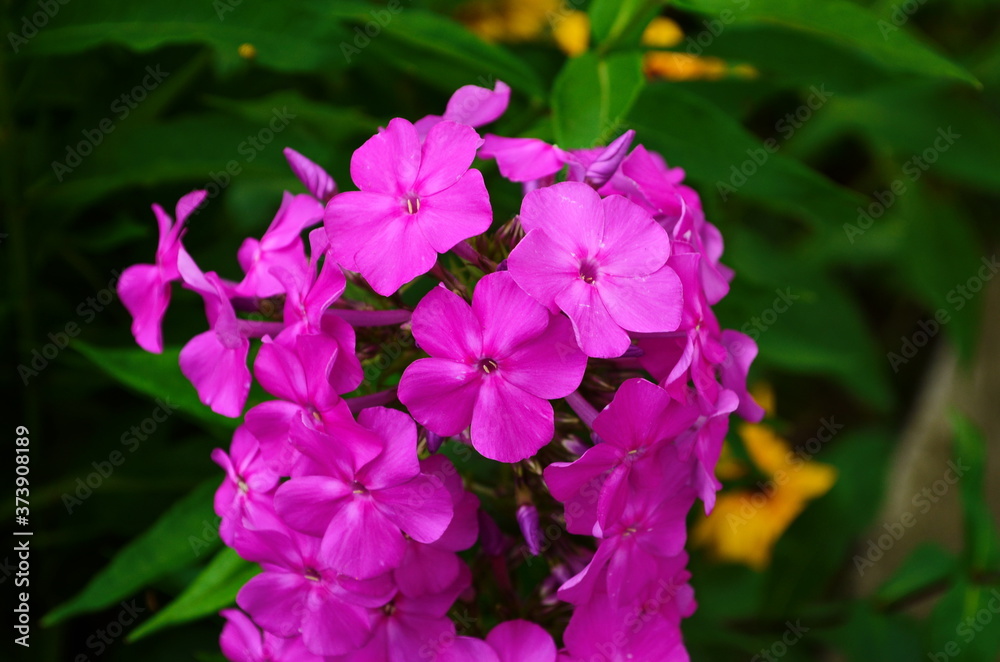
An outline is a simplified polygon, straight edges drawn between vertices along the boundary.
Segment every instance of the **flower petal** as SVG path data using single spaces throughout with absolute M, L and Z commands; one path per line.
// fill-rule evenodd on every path
M 547 400 L 534 396 L 507 382 L 499 375 L 484 378 L 473 416 L 471 438 L 473 446 L 485 457 L 502 462 L 516 462 L 532 456 L 552 439 L 554 432 L 553 409 Z

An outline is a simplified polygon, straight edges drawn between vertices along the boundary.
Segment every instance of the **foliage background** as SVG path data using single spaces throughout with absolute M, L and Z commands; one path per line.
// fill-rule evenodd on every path
M 511 108 L 494 131 L 556 140 L 564 147 L 588 146 L 634 127 L 640 141 L 685 169 L 727 242 L 724 261 L 738 272 L 731 294 L 718 309 L 724 326 L 738 329 L 771 307 L 776 288 L 802 297 L 762 333 L 754 376 L 775 385 L 784 436 L 799 444 L 814 434 L 821 417 L 835 415 L 846 427 L 817 459 L 839 468 L 838 485 L 806 510 L 779 543 L 771 566 L 762 572 L 714 563 L 696 551 L 692 564 L 701 608 L 685 629 L 694 660 L 748 659 L 780 638 L 787 620 L 801 619 L 811 631 L 782 658 L 807 661 L 832 650 L 849 659 L 918 660 L 956 639 L 955 624 L 981 610 L 1000 581 L 994 523 L 982 500 L 985 450 L 975 429 L 957 422 L 963 456 L 981 459 L 962 485 L 967 531 L 961 555 L 926 546 L 879 593 L 851 595 L 852 560 L 877 512 L 893 450 L 933 352 L 926 347 L 894 373 L 887 356 L 942 307 L 953 317 L 931 344 L 949 343 L 971 357 L 983 296 L 958 310 L 948 295 L 995 252 L 1000 184 L 1000 5 L 990 0 L 678 0 L 670 3 L 604 0 L 576 3 L 592 15 L 591 52 L 568 62 L 547 36 L 507 45 L 487 44 L 452 20 L 460 3 L 447 0 L 259 2 L 228 0 L 14 2 L 4 1 L 0 78 L 3 297 L 0 336 L 8 354 L 4 421 L 31 429 L 32 647 L 17 660 L 216 660 L 220 619 L 210 615 L 146 635 L 99 644 L 95 634 L 119 617 L 121 600 L 136 600 L 144 623 L 199 578 L 195 595 L 167 614 L 192 619 L 227 603 L 249 570 L 218 550 L 209 496 L 222 476 L 207 454 L 225 443 L 233 424 L 205 411 L 176 368 L 176 347 L 202 327 L 194 297 L 176 288 L 164 357 L 145 355 L 130 342 L 128 315 L 116 301 L 98 309 L 90 304 L 125 265 L 152 260 L 156 233 L 149 203 L 167 206 L 236 160 L 241 170 L 191 223 L 187 244 L 199 262 L 235 277 L 234 251 L 243 237 L 264 231 L 285 189 L 300 190 L 280 152 L 288 144 L 326 167 L 344 187 L 351 152 L 387 119 L 439 113 L 454 88 L 501 79 L 515 88 Z M 638 35 L 649 18 L 661 12 L 674 18 L 708 55 L 755 68 L 755 77 L 649 82 L 641 73 Z M 1000 650 L 1000 618 L 994 619 L 956 658 L 993 661 Z M 518 190 L 485 164 L 497 219 L 507 219 L 518 209 Z M 897 179 L 906 187 L 862 235 L 844 230 Z M 68 174 L 53 168 L 107 117 L 114 126 Z M 141 82 L 149 66 L 170 74 L 124 117 L 117 100 Z M 178 409 L 136 446 L 123 440 L 157 408 L 155 398 L 167 398 Z M 771 137 L 779 147 L 730 195 L 719 190 Z M 912 163 L 949 127 L 961 136 L 916 180 Z M 286 108 L 295 118 L 262 150 L 244 145 L 269 122 L 274 108 Z M 71 321 L 81 329 L 70 345 L 39 369 L 30 361 Z M 791 135 L 778 122 L 807 105 L 816 87 L 831 94 Z M 117 450 L 125 459 L 84 499 L 79 486 Z M 899 607 L 927 591 L 941 597 L 929 614 L 916 617 Z M 379 15 L 392 17 L 367 44 L 355 33 Z M 13 593 L 13 576 L 5 569 L 0 581 Z

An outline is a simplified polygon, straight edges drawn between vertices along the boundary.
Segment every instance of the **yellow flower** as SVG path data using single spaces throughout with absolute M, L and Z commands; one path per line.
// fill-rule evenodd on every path
M 680 44 L 683 40 L 684 35 L 682 30 L 676 22 L 666 17 L 658 16 L 653 19 L 646 27 L 641 38 L 641 41 L 643 45 L 655 48 L 669 48 Z
M 572 57 L 579 55 L 588 50 L 590 37 L 590 24 L 588 15 L 580 11 L 572 11 L 558 18 L 553 24 L 552 35 L 558 46 L 563 52 Z
M 541 36 L 549 24 L 558 20 L 561 15 L 562 0 L 473 0 L 459 8 L 456 18 L 473 32 L 488 41 L 503 41 L 508 42 L 531 41 Z
M 692 543 L 707 547 L 716 558 L 730 562 L 743 563 L 760 571 L 769 564 L 775 543 L 810 501 L 828 492 L 836 481 L 837 471 L 833 466 L 807 461 L 793 452 L 788 444 L 768 426 L 757 424 L 743 424 L 738 431 L 755 466 L 768 477 L 753 490 L 742 490 L 720 493 L 712 514 L 699 520 L 692 531 Z M 731 455 L 729 461 L 720 463 L 723 473 L 732 475 Z M 773 408 L 773 399 L 768 404 Z

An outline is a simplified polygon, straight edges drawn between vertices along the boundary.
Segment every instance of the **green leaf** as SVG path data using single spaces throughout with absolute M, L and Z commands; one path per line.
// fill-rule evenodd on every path
M 963 662 L 996 662 L 1000 653 L 1000 629 L 997 625 L 997 605 L 1000 600 L 1000 589 L 996 586 L 979 586 L 964 578 L 960 578 L 936 603 L 926 631 L 929 639 L 926 643 L 927 659 L 941 660 L 952 659 Z
M 955 438 L 955 458 L 948 475 L 955 474 L 959 483 L 961 500 L 963 508 L 965 537 L 965 554 L 970 568 L 975 571 L 995 570 L 1000 568 L 1000 541 L 994 519 L 986 499 L 985 484 L 987 467 L 986 444 L 981 433 L 971 421 L 957 412 L 953 412 L 951 417 Z
M 843 234 L 843 220 L 857 217 L 857 207 L 864 201 L 861 197 L 829 181 L 801 163 L 782 154 L 780 142 L 769 152 L 758 138 L 754 137 L 735 120 L 704 99 L 676 85 L 657 84 L 646 87 L 628 115 L 628 125 L 636 131 L 643 145 L 660 152 L 671 165 L 683 166 L 690 178 L 712 190 L 706 196 L 719 196 L 723 202 L 729 202 L 740 196 L 759 202 L 769 207 L 793 213 L 809 222 L 819 241 L 836 233 Z M 741 179 L 733 173 L 752 173 Z
M 219 545 L 219 539 L 215 523 L 217 519 L 213 510 L 212 497 L 218 485 L 218 480 L 210 480 L 203 483 L 167 511 L 145 532 L 117 553 L 110 563 L 93 577 L 79 594 L 56 608 L 43 618 L 42 625 L 51 626 L 73 615 L 100 610 L 124 599 L 169 573 L 195 564 L 201 555 Z
M 431 12 L 408 8 L 387 23 L 371 48 L 371 55 L 399 70 L 421 79 L 449 93 L 461 85 L 472 84 L 493 88 L 496 79 L 502 80 L 513 88 L 536 99 L 544 99 L 544 87 L 534 70 L 526 63 L 501 46 L 485 42 L 456 22 Z M 353 56 L 362 62 L 369 54 L 366 49 Z
M 957 561 L 953 554 L 936 544 L 927 542 L 921 544 L 913 550 L 896 571 L 893 576 L 880 587 L 875 595 L 876 599 L 885 604 L 890 604 L 952 576 L 958 568 Z
M 95 347 L 80 341 L 75 341 L 72 346 L 110 376 L 128 387 L 154 398 L 160 398 L 171 408 L 205 424 L 208 429 L 218 431 L 235 429 L 239 421 L 219 415 L 201 403 L 194 388 L 181 372 L 178 364 L 180 349 L 167 347 L 162 354 L 152 354 L 140 349 L 116 349 Z
M 841 653 L 846 660 L 921 660 L 923 654 L 920 628 L 916 622 L 902 614 L 888 614 L 878 611 L 868 602 L 859 600 L 850 605 L 845 622 L 830 630 L 817 630 L 816 636 Z
M 607 50 L 623 41 L 630 46 L 638 45 L 642 32 L 651 19 L 659 12 L 666 0 L 593 0 L 588 10 L 592 31 L 598 45 Z
M 312 71 L 347 65 L 341 46 L 355 38 L 344 25 L 345 20 L 371 20 L 370 5 L 352 0 L 339 0 L 334 3 L 321 0 L 303 0 L 293 3 L 253 3 L 208 2 L 201 0 L 173 0 L 169 3 L 153 2 L 122 3 L 111 0 L 99 0 L 86 3 L 70 3 L 60 8 L 58 18 L 22 49 L 26 56 L 76 53 L 110 43 L 119 44 L 140 52 L 155 50 L 169 44 L 206 44 L 214 49 L 222 62 L 229 66 L 239 63 L 238 47 L 245 43 L 252 44 L 256 51 L 255 61 L 263 66 L 283 71 Z
M 555 81 L 552 100 L 556 141 L 563 149 L 588 148 L 598 144 L 604 144 L 621 132 L 623 120 L 645 84 L 641 66 L 641 55 L 637 53 L 618 53 L 602 58 L 593 53 L 588 53 L 568 61 Z
M 773 24 L 791 30 L 804 32 L 849 50 L 861 52 L 871 60 L 891 70 L 902 71 L 923 76 L 935 76 L 960 80 L 979 87 L 980 83 L 972 74 L 924 44 L 908 32 L 878 17 L 857 4 L 843 0 L 825 0 L 818 2 L 811 0 L 676 0 L 675 5 L 680 8 L 714 16 L 712 24 L 719 33 L 733 25 Z
M 260 572 L 260 567 L 244 560 L 233 550 L 225 547 L 213 559 L 184 591 L 166 607 L 144 622 L 129 635 L 127 640 L 132 642 L 162 629 L 214 614 L 226 607 L 234 604 L 236 595 L 240 588 L 254 576 Z

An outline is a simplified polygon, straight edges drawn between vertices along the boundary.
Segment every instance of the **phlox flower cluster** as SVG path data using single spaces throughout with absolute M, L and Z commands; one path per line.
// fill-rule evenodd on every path
M 350 165 L 353 189 L 343 191 L 321 167 L 289 148 L 285 156 L 307 192 L 287 193 L 263 237 L 246 239 L 237 252 L 240 281 L 202 270 L 182 244 L 189 217 L 205 200 L 204 190 L 183 196 L 171 214 L 154 204 L 160 234 L 154 264 L 130 266 L 118 285 L 138 345 L 153 353 L 164 350 L 161 328 L 175 282 L 201 296 L 208 328 L 183 345 L 179 365 L 205 405 L 224 416 L 242 419 L 229 448 L 211 456 L 226 474 L 214 500 L 223 541 L 262 570 L 240 590 L 222 633 L 221 650 L 233 662 L 599 662 L 687 660 L 679 623 L 696 609 L 685 555 L 686 516 L 699 498 L 708 512 L 720 487 L 713 474 L 732 412 L 754 422 L 763 414 L 746 390 L 747 370 L 758 349 L 750 337 L 720 328 L 711 307 L 727 294 L 733 273 L 720 263 L 723 237 L 705 218 L 697 193 L 683 184 L 684 173 L 623 134 L 606 147 L 568 151 L 536 139 L 482 134 L 477 130 L 504 114 L 511 90 L 501 82 L 493 90 L 468 85 L 455 93 L 442 116 L 392 120 L 354 152 Z M 376 343 L 388 332 L 413 336 L 394 365 L 390 389 L 373 393 L 364 379 Z M 524 186 L 519 214 L 497 220 L 477 160 L 495 160 L 501 175 Z M 536 586 L 522 568 L 544 562 L 549 576 Z M 270 397 L 245 411 L 253 379 Z M 424 291 L 435 282 L 412 309 L 400 291 Z

